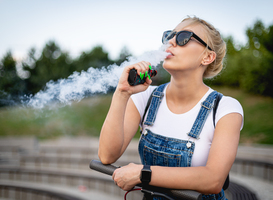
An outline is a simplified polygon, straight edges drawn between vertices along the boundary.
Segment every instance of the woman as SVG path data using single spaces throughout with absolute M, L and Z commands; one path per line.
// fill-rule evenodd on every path
M 158 106 L 151 105 L 156 112 L 146 114 L 146 120 L 143 126 L 143 133 L 140 140 L 139 151 L 143 165 L 130 164 L 114 171 L 113 178 L 116 184 L 124 190 L 128 190 L 140 183 L 167 188 L 196 190 L 204 194 L 202 199 L 226 199 L 222 188 L 228 174 L 235 159 L 243 122 L 243 111 L 239 102 L 231 97 L 223 96 L 219 103 L 215 119 L 215 128 L 213 124 L 212 112 L 208 111 L 202 122 L 197 125 L 200 120 L 199 113 L 208 106 L 200 103 L 209 101 L 214 102 L 214 97 L 210 98 L 214 91 L 203 83 L 203 79 L 217 75 L 222 69 L 226 46 L 219 33 L 212 25 L 196 17 L 187 17 L 172 31 L 168 31 L 163 34 L 163 42 L 167 42 L 169 46 L 166 50 L 169 54 L 164 61 L 163 67 L 171 76 L 170 83 L 163 86 L 159 92 L 163 96 Z M 99 149 L 99 157 L 103 164 L 113 163 L 121 156 L 137 131 L 149 97 L 156 86 L 150 86 L 151 82 L 148 77 L 143 85 L 130 86 L 127 81 L 129 71 L 134 68 L 140 73 L 145 73 L 149 68 L 150 63 L 144 61 L 126 67 L 121 76 L 112 100 L 110 108 L 101 131 Z

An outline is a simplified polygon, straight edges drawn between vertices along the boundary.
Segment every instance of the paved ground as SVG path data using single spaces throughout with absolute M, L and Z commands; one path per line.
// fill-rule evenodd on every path
M 260 161 L 264 161 L 273 164 L 273 145 L 239 145 L 237 156 L 239 158 L 243 158 L 252 159 Z M 75 139 L 73 138 L 64 137 L 56 140 L 46 141 L 40 143 L 40 146 L 69 146 L 90 147 L 94 147 L 98 148 L 99 144 L 99 142 L 98 138 L 86 138 L 84 137 Z M 138 140 L 132 140 L 127 149 L 136 150 L 137 153 L 138 145 Z
M 262 179 L 256 178 L 252 176 L 246 176 L 238 174 L 232 173 L 230 173 L 230 180 L 234 182 L 242 185 L 247 187 L 249 189 L 256 193 L 256 196 L 261 200 L 272 200 L 273 198 L 273 182 L 266 181 Z M 251 145 L 253 146 L 245 145 L 240 145 L 238 149 L 237 157 L 240 158 L 244 158 L 253 160 L 262 161 L 273 164 L 273 146 L 269 145 Z
M 250 176 L 245 176 L 233 173 L 230 173 L 230 180 L 234 182 L 242 185 L 255 192 L 257 197 L 261 200 L 269 200 L 273 199 L 273 182 L 267 182 L 261 179 Z M 238 149 L 237 158 L 246 158 L 251 159 L 268 162 L 273 164 L 273 146 L 267 145 L 240 145 Z M 86 139 L 83 138 L 76 141 L 74 140 L 72 141 L 68 138 L 62 138 L 61 140 L 57 140 L 53 143 L 47 143 L 49 144 L 44 143 L 43 145 L 56 144 L 60 145 L 62 144 L 71 145 L 69 144 L 84 146 L 82 145 L 93 146 L 98 146 L 98 138 Z M 137 149 L 138 140 L 133 140 L 127 149 Z
M 39 189 L 47 191 L 56 192 L 56 193 L 69 195 L 72 197 L 80 198 L 83 200 L 110 200 L 108 199 L 115 200 L 120 200 L 120 198 L 116 196 L 111 195 L 106 193 L 99 192 L 94 190 L 88 190 L 80 192 L 79 191 L 79 190 L 75 188 L 63 187 L 59 185 L 54 185 L 35 183 L 31 183 L 23 181 L 11 181 L 3 180 L 5 181 L 0 180 L 0 186 L 1 184 L 5 185 L 18 186 L 25 188 L 30 188 L 39 190 Z
M 273 164 L 273 145 L 259 145 L 255 144 L 257 145 L 240 145 L 238 149 L 237 156 L 239 158 L 245 158 L 253 160 L 262 161 L 268 162 Z
M 251 176 L 247 176 L 231 173 L 230 174 L 230 181 L 237 183 L 244 186 L 255 193 L 258 199 L 263 200 L 272 200 L 273 198 L 273 183 L 264 181 L 261 179 L 256 178 Z
M 245 186 L 249 189 L 256 193 L 257 197 L 261 200 L 266 200 L 273 199 L 273 182 L 267 182 L 261 179 L 250 176 L 245 176 L 238 174 L 230 173 L 230 180 L 241 185 Z M 254 160 L 264 161 L 273 164 L 273 146 L 259 145 L 250 146 L 248 145 L 240 145 L 238 149 L 237 158 L 246 158 Z M 75 146 L 84 147 L 98 147 L 98 138 L 83 138 L 85 137 L 74 139 L 76 138 L 65 138 L 65 137 L 61 139 L 41 142 L 40 141 L 39 146 L 70 146 L 77 147 Z M 82 195 L 86 195 L 92 199 L 109 199 L 109 196 L 106 194 L 102 194 L 98 192 L 94 191 L 89 191 Z M 127 149 L 137 149 L 137 145 L 138 141 L 134 139 Z M 36 141 L 31 141 L 31 145 L 36 146 Z M 111 197 L 112 200 L 115 197 Z M 1 140 L 0 143 L 1 145 Z

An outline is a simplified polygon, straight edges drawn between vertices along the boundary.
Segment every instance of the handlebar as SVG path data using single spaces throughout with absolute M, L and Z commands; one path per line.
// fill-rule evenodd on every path
M 168 195 L 179 199 L 196 200 L 201 200 L 202 198 L 202 194 L 196 191 L 190 190 L 183 190 L 169 189 L 158 187 L 153 186 L 149 186 L 148 190 L 159 193 L 164 193 Z M 89 167 L 92 169 L 105 174 L 113 176 L 112 175 L 113 173 L 118 167 L 117 167 L 113 165 L 105 165 L 100 162 L 101 161 L 95 160 L 91 160 Z M 138 184 L 137 186 L 142 187 L 142 184 Z

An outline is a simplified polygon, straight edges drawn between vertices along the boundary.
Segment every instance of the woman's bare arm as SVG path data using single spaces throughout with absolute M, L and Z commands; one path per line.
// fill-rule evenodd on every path
M 130 69 L 136 68 L 138 72 L 142 72 L 143 73 L 149 69 L 150 63 L 144 61 L 130 66 L 127 66 L 123 72 L 119 81 L 119 83 L 113 96 L 109 111 L 105 120 L 100 134 L 99 149 L 98 155 L 102 163 L 106 164 L 110 164 L 116 161 L 123 153 L 136 132 L 137 132 L 140 119 L 140 115 L 138 111 L 130 97 L 133 94 L 146 90 L 151 83 L 151 80 L 147 79 L 145 83 L 140 85 L 134 86 L 130 86 L 128 83 L 128 76 Z
M 116 97 L 120 95 L 120 94 L 115 93 L 112 102 L 111 107 L 103 125 L 100 136 L 99 151 L 99 158 L 103 164 L 110 164 L 115 162 L 123 153 L 127 147 L 133 137 L 137 131 L 140 119 L 139 113 L 131 99 L 127 99 L 123 97 Z

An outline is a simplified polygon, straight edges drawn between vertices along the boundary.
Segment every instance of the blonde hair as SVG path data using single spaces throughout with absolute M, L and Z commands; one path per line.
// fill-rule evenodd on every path
M 204 78 L 212 78 L 218 74 L 220 73 L 223 68 L 224 60 L 224 58 L 226 54 L 226 44 L 222 38 L 218 30 L 212 25 L 204 20 L 201 19 L 197 17 L 191 17 L 189 16 L 183 20 L 182 21 L 182 22 L 188 20 L 192 21 L 191 25 L 192 24 L 200 24 L 204 29 L 206 33 L 207 39 L 207 43 L 212 49 L 216 54 L 216 58 L 215 59 L 212 63 L 208 65 L 203 75 Z M 208 48 L 207 51 L 209 51 Z

